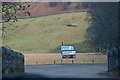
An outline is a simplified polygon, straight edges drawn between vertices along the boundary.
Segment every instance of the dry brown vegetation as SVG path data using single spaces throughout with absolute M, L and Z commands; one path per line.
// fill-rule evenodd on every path
M 24 53 L 25 59 L 25 65 L 33 65 L 48 64 L 54 64 L 54 61 L 56 64 L 60 64 L 61 62 L 61 57 L 60 53 L 39 53 L 41 54 L 37 53 Z M 76 58 L 75 60 L 74 58 L 74 63 L 78 63 L 87 64 L 85 63 L 93 64 L 93 59 L 94 61 L 94 63 L 97 64 L 106 64 L 107 62 L 107 56 L 102 54 L 88 53 L 77 53 Z M 67 59 L 63 61 L 65 62 L 63 63 L 71 63 L 71 59 Z

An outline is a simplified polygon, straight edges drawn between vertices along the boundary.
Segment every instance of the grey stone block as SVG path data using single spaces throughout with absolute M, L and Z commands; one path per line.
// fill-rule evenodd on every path
M 1 47 L 0 48 L 2 48 L 1 53 L 2 51 L 2 68 L 3 74 L 15 73 L 19 73 L 24 72 L 24 55 L 20 53 L 4 47 Z

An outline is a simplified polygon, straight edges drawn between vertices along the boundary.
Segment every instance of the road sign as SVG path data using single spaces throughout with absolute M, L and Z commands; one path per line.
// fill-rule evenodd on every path
M 61 55 L 63 59 L 72 59 L 76 58 L 76 51 L 74 46 L 61 46 Z
M 76 51 L 62 51 L 62 55 L 75 55 L 76 53 Z
M 76 58 L 76 55 L 62 55 L 62 58 L 65 59 L 71 59 Z
M 69 50 L 67 51 L 71 50 L 75 50 L 74 46 L 61 46 L 61 50 L 63 51 L 64 50 Z

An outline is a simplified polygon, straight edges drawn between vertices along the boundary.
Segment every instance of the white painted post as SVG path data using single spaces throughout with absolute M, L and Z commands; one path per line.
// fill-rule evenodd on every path
M 62 58 L 61 60 L 61 64 L 63 64 L 64 63 Z

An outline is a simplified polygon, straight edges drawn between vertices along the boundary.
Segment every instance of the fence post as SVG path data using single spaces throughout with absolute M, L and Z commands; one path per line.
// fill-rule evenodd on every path
M 54 59 L 54 64 L 56 64 L 56 61 Z
M 63 59 L 61 59 L 61 64 L 63 64 Z
M 72 65 L 74 62 L 74 60 L 72 60 Z
M 93 59 L 92 61 L 93 65 L 95 62 Z

